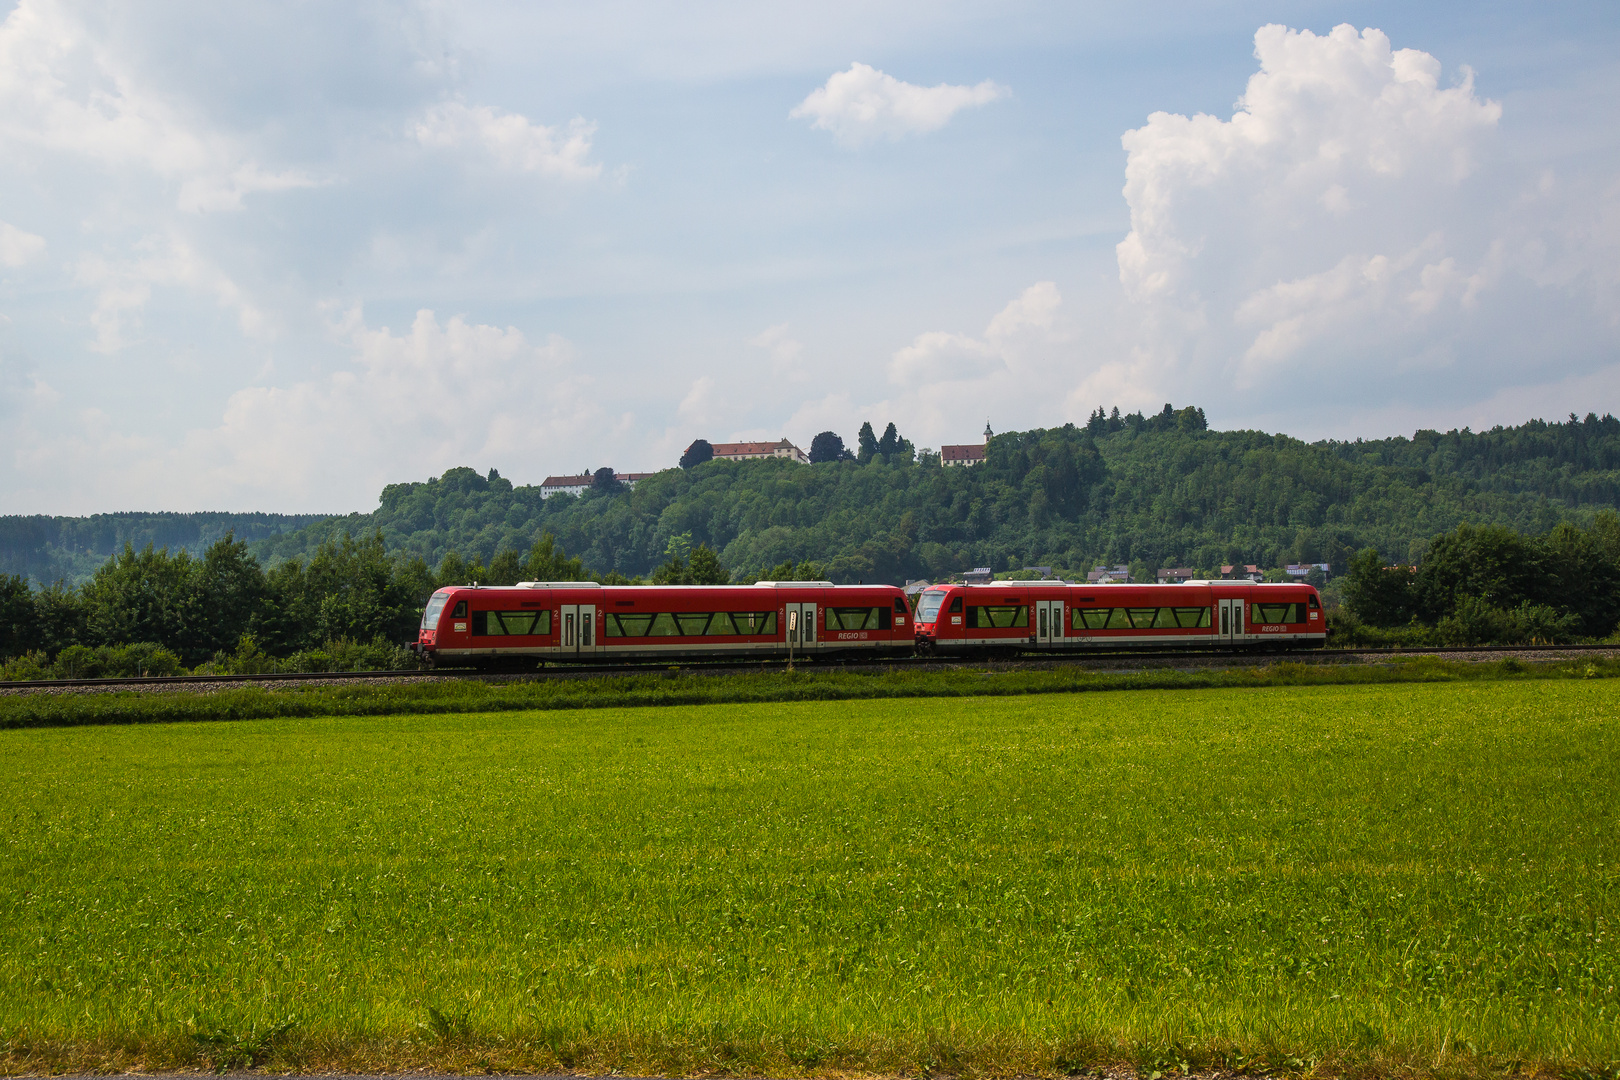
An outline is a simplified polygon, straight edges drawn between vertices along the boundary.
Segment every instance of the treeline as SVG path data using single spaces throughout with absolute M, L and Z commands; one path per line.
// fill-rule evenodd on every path
M 1042 564 L 1074 576 L 1097 564 L 1129 563 L 1140 578 L 1162 567 L 1328 562 L 1342 568 L 1360 549 L 1375 547 L 1393 561 L 1420 562 L 1430 538 L 1464 524 L 1499 525 L 1521 533 L 1543 534 L 1561 522 L 1589 523 L 1598 510 L 1620 506 L 1620 420 L 1607 416 L 1473 432 L 1419 432 L 1412 438 L 1307 443 L 1279 434 L 1210 431 L 1200 409 L 1168 407 L 1154 415 L 1094 412 L 1086 424 L 993 436 L 983 466 L 943 467 L 937 453 L 910 451 L 907 439 L 888 431 L 852 457 L 829 441 L 826 459 L 808 467 L 783 460 L 708 461 L 650 476 L 630 491 L 601 490 L 544 499 L 539 489 L 461 467 L 424 482 L 389 485 L 374 513 L 334 519 L 253 545 L 263 560 L 306 557 L 331 538 L 380 530 L 391 548 L 436 564 L 452 552 L 489 561 L 506 552 L 525 552 L 536 537 L 548 532 L 591 565 L 631 576 L 653 574 L 679 536 L 708 547 L 743 581 L 785 561 L 817 561 L 835 582 L 937 579 L 982 565 L 1001 571 Z
M 140 550 L 148 545 L 177 552 L 183 550 L 198 554 L 227 534 L 249 543 L 285 533 L 331 517 L 327 514 L 222 513 L 218 512 L 177 513 L 109 513 L 84 517 L 0 516 L 0 575 L 20 575 L 41 582 L 65 581 L 79 583 L 88 579 L 100 565 L 128 545 Z
M 79 588 L 61 584 L 35 589 L 19 575 L 0 576 L 0 678 L 15 679 L 225 673 L 349 670 L 415 666 L 404 646 L 415 640 L 424 603 L 436 588 L 453 584 L 511 585 L 523 580 L 554 581 L 598 580 L 610 584 L 644 584 L 643 579 L 595 573 L 545 535 L 524 554 L 504 550 L 488 563 L 451 553 L 432 569 L 418 556 L 389 552 L 380 534 L 359 540 L 350 535 L 324 542 L 311 558 L 282 561 L 266 570 L 242 542 L 227 534 L 201 555 L 128 545 Z M 731 579 L 713 550 L 677 536 L 648 584 L 719 584 Z M 781 580 L 819 576 L 819 566 L 776 567 Z
M 1374 549 L 1363 550 L 1351 561 L 1341 589 L 1346 615 L 1333 621 L 1340 637 L 1352 643 L 1464 645 L 1535 642 L 1558 643 L 1610 637 L 1620 623 L 1620 516 L 1606 510 L 1585 529 L 1564 523 L 1541 535 L 1525 536 L 1499 526 L 1465 525 L 1431 540 L 1421 564 L 1390 563 Z

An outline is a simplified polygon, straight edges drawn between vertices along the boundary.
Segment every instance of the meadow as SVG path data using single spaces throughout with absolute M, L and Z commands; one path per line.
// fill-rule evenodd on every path
M 615 1070 L 636 1074 L 1074 1074 L 1125 1062 L 1149 1075 L 1210 1068 L 1302 1074 L 1611 1075 L 1619 1052 L 1620 683 L 1566 679 L 729 704 L 0 730 L 0 1063 L 7 1072 L 152 1068 Z

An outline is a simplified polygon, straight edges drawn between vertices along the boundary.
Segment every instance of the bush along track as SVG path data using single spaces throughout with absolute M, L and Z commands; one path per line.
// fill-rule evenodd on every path
M 1250 688 L 1427 682 L 1607 678 L 1620 675 L 1620 659 L 1597 657 L 1529 663 L 1510 658 L 1495 663 L 1468 663 L 1423 657 L 1375 665 L 1318 665 L 1287 661 L 1243 669 L 1091 672 L 1075 669 L 1035 670 L 954 669 L 946 671 L 862 673 L 812 671 L 711 675 L 676 671 L 570 680 L 450 680 L 378 686 L 240 686 L 207 691 L 0 694 L 0 728 L 21 728 L 330 716 L 370 716 L 680 705 L 1019 695 L 1160 689 Z

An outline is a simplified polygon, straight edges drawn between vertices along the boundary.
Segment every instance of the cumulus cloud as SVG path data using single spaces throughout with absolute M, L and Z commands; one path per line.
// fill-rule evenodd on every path
M 109 168 L 141 167 L 175 184 L 176 205 L 184 211 L 201 212 L 239 209 L 246 194 L 314 186 L 321 182 L 300 169 L 264 167 L 238 137 L 212 129 L 187 108 L 156 90 L 117 50 L 95 37 L 69 6 L 47 0 L 20 0 L 0 25 L 0 146 L 13 154 L 29 149 L 76 155 Z
M 588 161 L 597 124 L 577 117 L 562 128 L 536 124 L 519 114 L 502 112 L 490 106 L 470 106 L 457 100 L 433 106 L 413 125 L 413 135 L 422 146 L 447 149 L 472 149 L 487 155 L 502 168 L 568 181 L 594 180 L 601 175 L 602 165 Z
M 896 351 L 888 367 L 891 383 L 906 385 L 979 379 L 1007 371 L 1022 358 L 1022 347 L 1031 337 L 1050 342 L 1062 299 L 1054 282 L 1044 281 L 1031 286 L 994 316 L 980 338 L 958 332 L 930 331 L 919 334 L 912 343 Z
M 1487 397 L 1498 387 L 1526 379 L 1526 365 L 1585 363 L 1551 342 L 1533 340 L 1572 297 L 1547 292 L 1579 278 L 1602 306 L 1613 253 L 1604 237 L 1602 198 L 1558 202 L 1548 180 L 1525 176 L 1500 144 L 1501 105 L 1479 95 L 1466 66 L 1446 81 L 1438 58 L 1413 48 L 1395 48 L 1382 31 L 1340 25 L 1324 35 L 1272 25 L 1255 34 L 1256 71 L 1230 119 L 1157 113 L 1123 137 L 1131 230 L 1117 248 L 1119 280 L 1130 301 L 1134 347 L 1107 367 L 1112 385 L 1192 393 L 1213 401 L 1241 392 L 1231 411 L 1260 411 L 1292 396 L 1286 383 L 1353 367 L 1361 377 L 1345 387 L 1366 408 L 1392 393 Z M 1470 381 L 1458 387 L 1454 368 L 1469 359 Z
M 270 329 L 269 320 L 230 277 L 183 239 L 172 236 L 165 238 L 148 238 L 137 245 L 137 257 L 116 261 L 97 254 L 82 258 L 75 268 L 76 281 L 96 291 L 95 308 L 89 320 L 96 334 L 91 349 L 104 354 L 115 353 L 129 344 L 129 333 L 139 324 L 141 311 L 150 299 L 154 287 L 180 287 L 213 299 L 220 307 L 233 311 L 244 336 L 264 337 Z
M 790 335 L 788 324 L 782 323 L 768 328 L 749 340 L 750 345 L 767 351 L 771 361 L 771 369 L 775 376 L 797 382 L 807 381 L 809 374 L 800 360 L 804 345 Z
M 983 105 L 1009 95 L 1008 88 L 987 79 L 973 86 L 942 84 L 930 88 L 907 83 L 858 61 L 845 71 L 835 73 L 789 113 L 791 119 L 810 119 L 814 128 L 830 131 L 840 142 L 853 146 L 885 138 L 892 139 L 939 130 L 960 110 Z
M 0 220 L 0 266 L 15 268 L 26 264 L 45 250 L 46 242 L 43 237 L 25 231 Z
M 142 502 L 194 509 L 228 503 L 322 509 L 368 504 L 387 482 L 421 479 L 452 465 L 497 462 L 509 470 L 528 466 L 538 471 L 555 466 L 566 447 L 593 446 L 585 437 L 608 422 L 589 391 L 590 380 L 576 372 L 574 348 L 557 335 L 535 344 L 516 328 L 473 323 L 457 316 L 441 322 L 431 310 L 420 310 L 404 332 L 368 325 L 356 309 L 333 329 L 348 351 L 348 362 L 324 375 L 284 385 L 249 386 L 231 394 L 216 425 L 191 431 L 175 442 L 123 433 L 117 420 L 96 410 L 32 416 L 12 441 L 18 465 L 49 475 L 82 470 L 87 482 L 74 494 L 90 504 L 71 508 L 82 511 L 128 505 L 128 493 L 135 490 Z M 49 423 L 52 438 L 42 440 L 36 426 Z

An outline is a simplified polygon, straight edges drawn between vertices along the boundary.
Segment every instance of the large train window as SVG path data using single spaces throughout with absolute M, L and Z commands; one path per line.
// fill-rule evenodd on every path
M 873 630 L 881 628 L 880 616 L 887 613 L 885 609 L 877 607 L 843 608 L 826 607 L 826 629 L 830 631 Z
M 474 611 L 472 633 L 477 636 L 547 635 L 551 633 L 552 612 L 548 609 L 540 611 Z
M 681 634 L 685 636 L 700 636 L 706 633 L 711 616 L 709 613 L 681 613 L 674 616 L 680 627 Z
M 986 605 L 969 607 L 967 623 L 968 627 L 991 628 L 1004 628 L 1027 627 L 1029 620 L 1029 608 L 1023 604 L 1016 605 Z
M 605 614 L 603 621 L 603 634 L 607 637 L 740 636 L 775 635 L 777 621 L 775 612 L 630 613 Z
M 1251 605 L 1251 621 L 1256 624 L 1275 624 L 1306 622 L 1306 605 L 1302 603 L 1264 603 L 1256 602 Z
M 1207 607 L 1199 607 L 1195 608 L 1187 608 L 1165 609 L 1174 611 L 1178 625 L 1182 628 L 1207 628 L 1211 626 L 1211 609 Z
M 654 618 L 653 613 L 609 613 L 604 616 L 603 632 L 605 637 L 639 637 L 646 636 Z
M 946 594 L 942 591 L 925 591 L 918 597 L 917 618 L 920 623 L 930 623 L 934 622 Z
M 1211 625 L 1210 609 L 1206 607 L 1187 608 L 1154 607 L 1150 608 L 1077 608 L 1072 611 L 1071 622 L 1073 629 L 1101 630 L 1206 628 Z

